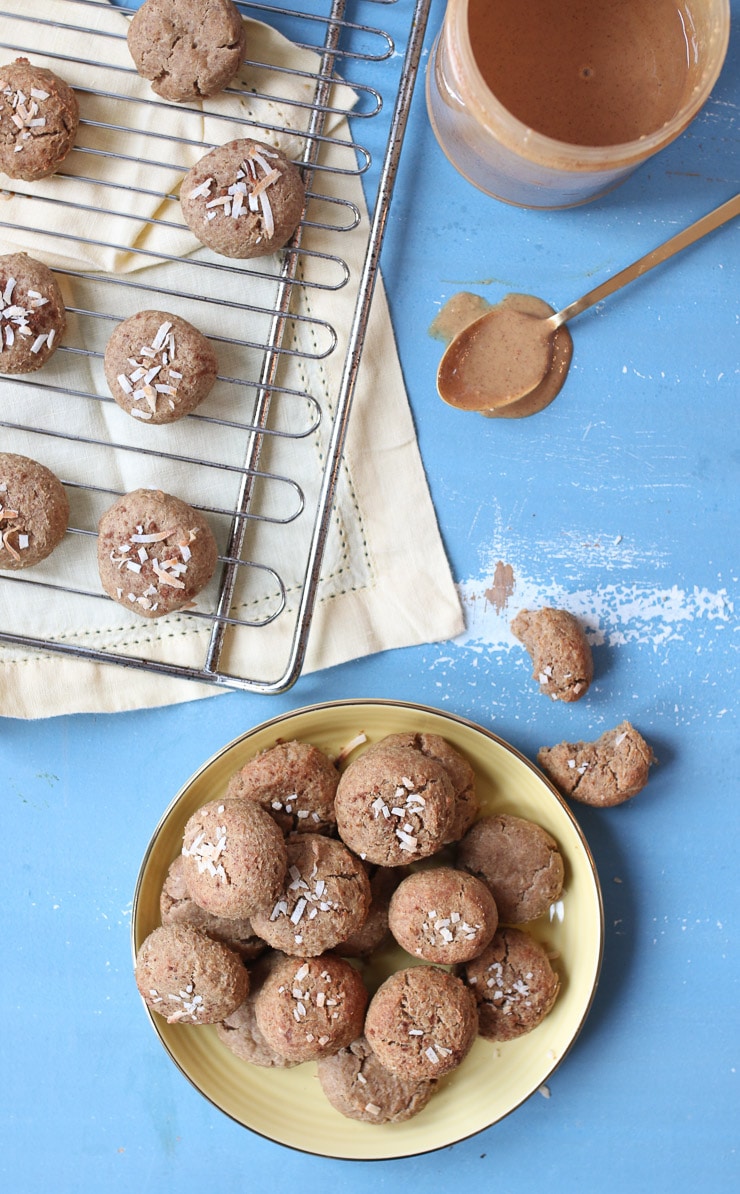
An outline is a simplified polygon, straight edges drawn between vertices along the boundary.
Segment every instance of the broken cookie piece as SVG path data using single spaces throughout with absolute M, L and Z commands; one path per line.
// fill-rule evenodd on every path
M 639 733 L 627 720 L 607 732 L 593 742 L 561 743 L 551 748 L 541 748 L 537 755 L 537 762 L 546 775 L 564 795 L 596 807 L 609 807 L 622 803 L 637 794 L 647 783 L 650 766 L 655 760 L 652 750 Z
M 511 623 L 511 631 L 523 644 L 532 658 L 534 679 L 539 683 L 540 691 L 554 699 L 570 703 L 584 696 L 593 678 L 593 664 L 591 650 L 583 628 L 574 616 L 566 610 L 549 607 L 544 607 L 537 611 L 522 610 Z

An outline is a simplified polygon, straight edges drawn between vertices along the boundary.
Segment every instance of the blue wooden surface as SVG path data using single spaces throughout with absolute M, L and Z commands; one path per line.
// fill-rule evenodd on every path
M 418 86 L 382 260 L 399 350 L 440 526 L 466 609 L 469 629 L 455 642 L 393 652 L 304 678 L 284 697 L 231 694 L 161 710 L 0 724 L 0 760 L 6 840 L 1 1059 L 6 1093 L 0 1131 L 0 1176 L 7 1191 L 166 1191 L 202 1189 L 400 1190 L 421 1182 L 430 1192 L 473 1181 L 503 1193 L 546 1187 L 550 1191 L 735 1190 L 739 1182 L 738 896 L 737 605 L 739 227 L 726 228 L 574 324 L 575 362 L 563 393 L 546 412 L 528 421 L 490 421 L 443 407 L 433 385 L 441 347 L 426 332 L 440 305 L 459 288 L 495 301 L 509 290 L 529 291 L 561 306 L 738 190 L 738 98 L 740 94 L 740 0 L 732 0 L 733 36 L 725 69 L 706 109 L 680 139 L 608 197 L 582 210 L 528 213 L 489 200 L 457 177 L 435 144 Z M 169 797 L 208 756 L 237 734 L 276 713 L 320 700 L 372 696 L 418 701 L 475 719 L 531 756 L 542 744 L 597 734 L 627 717 L 643 731 L 660 760 L 644 793 L 622 808 L 602 812 L 575 808 L 597 861 L 605 897 L 606 945 L 602 979 L 591 1015 L 573 1050 L 551 1080 L 549 1100 L 538 1094 L 496 1127 L 440 1153 L 395 1162 L 347 1163 L 299 1155 L 248 1133 L 211 1107 L 171 1065 L 147 1023 L 132 978 L 129 937 L 132 896 L 141 855 Z M 584 617 L 594 633 L 596 680 L 587 698 L 573 707 L 551 704 L 532 687 L 527 656 L 509 639 L 506 622 L 520 603 L 559 599 Z M 511 564 L 519 587 L 502 617 L 485 597 L 498 560 Z M 444 7 L 436 0 L 425 45 L 425 60 Z

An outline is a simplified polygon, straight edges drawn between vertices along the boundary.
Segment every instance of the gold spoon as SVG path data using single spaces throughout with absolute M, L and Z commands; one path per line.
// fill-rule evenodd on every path
M 558 329 L 568 321 L 740 214 L 740 193 L 684 229 L 568 306 L 546 318 L 524 313 L 506 305 L 494 307 L 461 330 L 448 345 L 440 363 L 437 376 L 437 388 L 441 398 L 452 405 L 470 410 L 492 411 L 516 401 L 529 394 L 542 383 L 550 368 L 553 354 L 553 338 Z

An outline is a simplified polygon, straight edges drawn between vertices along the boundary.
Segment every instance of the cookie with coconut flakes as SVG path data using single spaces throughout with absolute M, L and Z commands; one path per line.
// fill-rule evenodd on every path
M 47 266 L 24 253 L 0 255 L 0 373 L 19 374 L 34 372 L 46 363 L 58 346 L 66 327 L 65 304 L 54 274 Z
M 187 925 L 170 925 L 157 928 L 145 939 L 137 952 L 135 964 L 135 978 L 138 989 L 147 1006 L 170 1023 L 209 1024 L 222 1020 L 237 1008 L 246 998 L 249 987 L 249 975 L 240 958 L 225 945 Z
M 474 957 L 488 945 L 498 926 L 498 915 L 494 898 L 486 884 L 469 873 L 449 867 L 440 866 L 417 871 L 403 880 L 391 898 L 388 917 L 389 927 L 396 941 L 411 955 L 433 963 L 446 964 L 460 963 Z
M 336 825 L 334 801 L 339 779 L 339 773 L 334 763 L 324 752 L 311 744 L 297 741 L 279 742 L 257 754 L 232 776 L 227 789 L 228 796 L 239 796 L 255 801 L 271 814 L 286 835 L 292 832 L 330 833 Z
M 66 82 L 48 69 L 32 65 L 27 58 L 20 57 L 14 63 L 0 66 L 0 169 L 11 178 L 33 181 L 53 174 L 73 148 L 79 122 L 79 105 L 74 91 Z
M 286 839 L 287 871 L 282 889 L 270 905 L 265 905 L 251 917 L 254 931 L 274 948 L 291 955 L 317 956 L 337 946 L 365 922 L 371 903 L 370 881 L 362 864 L 341 842 L 316 834 L 294 834 Z
M 150 81 L 154 91 L 167 100 L 182 102 L 213 96 L 229 84 L 239 70 L 245 53 L 246 31 L 240 13 L 231 0 L 147 0 L 132 18 L 127 35 L 128 47 L 139 74 Z
M 144 310 L 122 321 L 109 338 L 104 355 L 104 369 L 109 388 L 116 403 L 131 416 L 150 425 L 171 423 L 192 412 L 210 392 L 216 379 L 218 368 L 216 355 L 208 339 L 190 323 L 174 314 L 157 310 Z
M 263 983 L 256 996 L 254 1006 L 257 1025 L 269 1046 L 290 1062 L 303 1062 L 329 1056 L 348 1045 L 361 1034 L 369 996 L 360 974 L 350 963 L 330 953 L 319 957 L 286 959 L 275 966 Z
M 359 858 L 381 866 L 403 866 L 436 853 L 445 844 L 454 814 L 455 790 L 447 771 L 442 763 L 417 751 L 393 746 L 380 747 L 363 753 L 344 770 L 338 784 L 335 806 L 339 836 Z
M 237 139 L 210 151 L 189 170 L 181 183 L 180 202 L 185 221 L 199 241 L 219 254 L 232 258 L 247 259 L 268 255 L 284 246 L 298 227 L 305 203 L 305 189 L 299 169 L 270 145 L 250 139 Z
M 440 762 L 450 776 L 455 792 L 455 809 L 453 819 L 446 836 L 445 845 L 459 840 L 474 821 L 479 811 L 479 802 L 476 791 L 475 774 L 468 760 L 439 734 L 407 732 L 390 735 L 368 748 L 367 754 L 385 749 L 390 746 L 415 750 Z
M 219 556 L 214 536 L 204 516 L 178 498 L 158 490 L 138 489 L 122 496 L 102 516 L 98 525 L 98 565 L 102 586 L 111 598 L 143 617 L 155 618 L 190 605 L 212 577 Z
M 560 987 L 559 977 L 551 965 L 545 948 L 526 932 L 512 927 L 504 927 L 497 932 L 489 946 L 477 957 L 461 968 L 461 977 L 475 997 L 478 1009 L 479 1034 L 489 1040 L 504 1041 L 514 1039 L 529 1032 L 541 1022 L 554 1006 Z
M 246 800 L 225 799 L 208 801 L 189 818 L 184 830 L 182 847 L 183 875 L 191 898 L 212 915 L 229 918 L 249 918 L 255 932 L 261 935 L 255 918 L 260 909 L 272 908 L 282 888 L 286 873 L 287 855 L 283 837 L 273 820 L 262 809 Z
M 418 1080 L 442 1077 L 458 1067 L 471 1049 L 478 1031 L 478 1018 L 475 1000 L 470 991 L 457 976 L 436 966 L 420 965 L 396 971 L 377 990 L 369 1003 L 365 1023 L 365 1036 L 381 1063 L 393 1072 Z
M 18 570 L 35 565 L 49 556 L 62 540 L 67 530 L 69 514 L 69 504 L 63 485 L 53 472 L 39 462 L 18 454 L 0 452 L 0 570 Z

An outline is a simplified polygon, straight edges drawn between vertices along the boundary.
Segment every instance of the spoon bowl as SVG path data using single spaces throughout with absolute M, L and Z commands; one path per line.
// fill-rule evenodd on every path
M 504 303 L 492 308 L 460 331 L 449 344 L 439 365 L 437 376 L 437 390 L 442 400 L 456 407 L 490 414 L 505 409 L 535 391 L 546 379 L 554 358 L 554 337 L 567 321 L 589 308 L 740 214 L 739 193 L 566 307 L 544 318 L 518 310 Z

